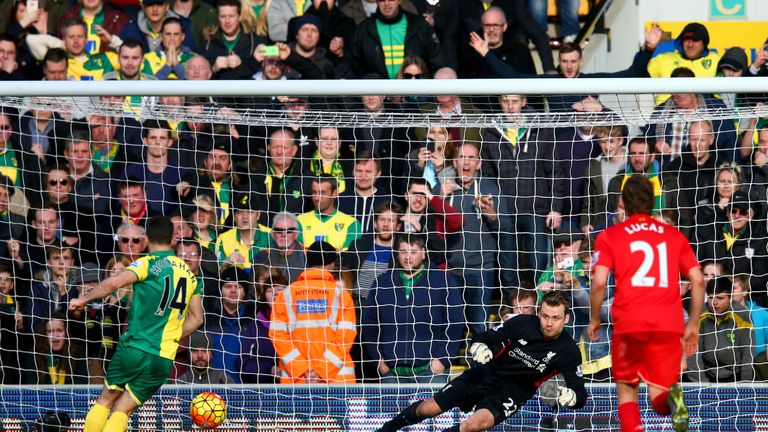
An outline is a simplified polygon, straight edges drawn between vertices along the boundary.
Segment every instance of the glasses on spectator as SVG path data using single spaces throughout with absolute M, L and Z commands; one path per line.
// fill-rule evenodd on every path
M 49 179 L 48 184 L 52 187 L 57 185 L 58 184 L 63 186 L 67 186 L 69 183 L 69 179 L 63 178 L 65 179 Z
M 504 24 L 493 23 L 490 23 L 486 24 L 482 24 L 483 29 L 498 30 L 502 28 L 503 28 Z
M 403 74 L 403 78 L 406 79 L 420 79 L 424 76 L 420 73 L 413 74 L 405 72 Z
M 121 243 L 126 244 L 130 243 L 137 244 L 141 243 L 141 240 L 143 239 L 136 237 L 123 237 L 120 239 Z
M 735 216 L 748 216 L 749 211 L 747 210 L 743 210 L 737 207 L 732 207 L 731 210 L 731 214 Z
M 294 227 L 289 227 L 283 228 L 279 227 L 275 227 L 271 230 L 277 234 L 286 234 L 295 233 L 298 229 Z

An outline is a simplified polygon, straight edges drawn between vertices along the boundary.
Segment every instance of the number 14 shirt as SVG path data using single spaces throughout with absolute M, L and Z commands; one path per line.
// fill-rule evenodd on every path
M 679 283 L 679 275 L 687 276 L 690 270 L 700 267 L 687 238 L 674 227 L 658 221 L 647 215 L 635 214 L 622 223 L 608 228 L 597 237 L 593 259 L 594 265 L 612 269 L 616 284 L 612 314 L 614 321 L 614 333 L 657 332 L 673 332 L 683 334 L 684 318 Z

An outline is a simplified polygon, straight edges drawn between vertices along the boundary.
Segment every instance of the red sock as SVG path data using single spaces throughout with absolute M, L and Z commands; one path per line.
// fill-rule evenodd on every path
M 641 432 L 644 430 L 641 422 L 639 406 L 637 402 L 626 402 L 619 405 L 618 412 L 622 432 Z
M 671 414 L 671 412 L 668 401 L 668 391 L 666 391 L 655 397 L 652 401 L 652 407 L 657 414 L 661 415 L 666 416 Z

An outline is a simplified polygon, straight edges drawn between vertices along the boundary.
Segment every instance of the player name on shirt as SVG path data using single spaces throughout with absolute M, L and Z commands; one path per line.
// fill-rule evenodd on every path
M 664 226 L 656 223 L 640 222 L 642 223 L 633 223 L 629 224 L 624 227 L 625 231 L 630 235 L 641 232 L 655 232 L 660 234 L 664 234 Z

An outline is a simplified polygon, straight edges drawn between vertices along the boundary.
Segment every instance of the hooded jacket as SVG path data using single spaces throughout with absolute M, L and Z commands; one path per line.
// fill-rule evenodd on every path
M 752 330 L 752 324 L 730 309 L 724 315 L 718 316 L 709 311 L 703 313 L 699 321 L 699 344 L 697 354 L 688 359 L 688 378 L 694 381 L 719 383 L 740 381 L 753 382 L 755 375 L 753 366 L 754 356 L 752 346 L 754 346 L 754 336 Z

